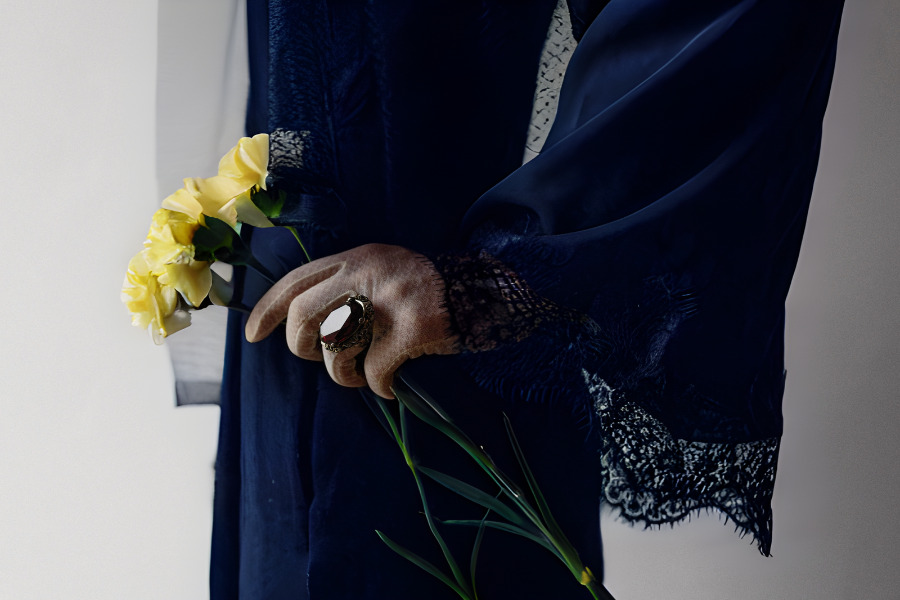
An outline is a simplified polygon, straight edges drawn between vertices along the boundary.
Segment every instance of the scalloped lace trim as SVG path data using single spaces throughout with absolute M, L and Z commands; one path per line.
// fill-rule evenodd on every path
M 751 534 L 764 556 L 770 553 L 772 530 L 771 500 L 776 472 L 779 438 L 770 438 L 746 443 L 711 443 L 674 438 L 664 424 L 636 403 L 628 400 L 599 377 L 583 371 L 602 434 L 601 462 L 604 480 L 603 489 L 604 500 L 618 509 L 625 520 L 653 526 L 675 523 L 688 517 L 691 513 L 710 508 L 718 510 L 735 523 L 741 534 Z

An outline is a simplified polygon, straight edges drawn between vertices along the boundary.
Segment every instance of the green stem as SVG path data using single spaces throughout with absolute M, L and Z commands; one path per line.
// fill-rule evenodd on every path
M 299 245 L 304 254 L 306 258 L 307 262 L 311 262 L 312 260 L 303 243 L 300 237 L 298 232 L 294 226 L 285 226 L 285 228 L 291 232 Z
M 616 600 L 607 589 L 603 585 L 595 581 L 587 586 L 593 597 L 599 600 Z
M 407 463 L 413 475 L 419 494 L 429 529 L 439 545 L 458 585 L 471 599 L 472 591 L 444 540 L 438 531 L 428 504 L 423 486 L 414 462 L 408 450 L 406 411 L 404 406 L 400 403 L 400 431 L 402 443 L 401 448 Z
M 405 381 L 412 394 L 408 395 L 395 389 L 395 395 L 400 403 L 402 416 L 404 407 L 408 407 L 413 414 L 452 439 L 475 460 L 476 464 L 499 485 L 503 494 L 510 498 L 523 514 L 540 532 L 552 551 L 596 600 L 615 600 L 612 596 L 581 561 L 577 552 L 566 537 L 550 512 L 549 508 L 527 463 L 506 415 L 504 419 L 510 441 L 537 507 L 536 510 L 514 483 L 502 473 L 486 452 L 450 421 L 433 399 L 429 398 L 418 388 Z

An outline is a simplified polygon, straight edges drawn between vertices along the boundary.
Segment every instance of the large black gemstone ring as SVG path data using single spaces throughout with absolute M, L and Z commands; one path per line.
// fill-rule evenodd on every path
M 357 295 L 348 298 L 345 303 L 330 313 L 320 324 L 319 330 L 322 346 L 325 350 L 337 353 L 352 347 L 366 347 L 371 343 L 374 320 L 374 308 L 370 300 L 365 295 Z

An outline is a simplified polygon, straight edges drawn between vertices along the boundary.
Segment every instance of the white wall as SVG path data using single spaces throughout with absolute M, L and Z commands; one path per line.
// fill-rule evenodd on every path
M 155 172 L 156 1 L 4 0 L 0 25 L 0 169 L 5 230 L 0 240 L 5 279 L 0 291 L 0 599 L 196 599 L 205 597 L 216 409 L 208 406 L 174 410 L 166 353 L 131 326 L 118 298 L 124 266 L 145 234 L 149 215 L 159 202 Z M 900 334 L 897 225 L 900 221 L 900 114 L 897 110 L 900 15 L 896 0 L 850 0 L 847 8 L 821 166 L 805 244 L 789 303 L 786 430 L 776 490 L 774 558 L 766 559 L 711 516 L 662 532 L 646 532 L 605 521 L 608 585 L 620 600 L 652 598 L 689 599 L 888 599 L 900 596 L 900 529 L 891 518 L 900 483 L 898 338 Z
M 167 350 L 153 346 L 145 334 L 132 327 L 118 296 L 127 260 L 137 251 L 158 202 L 155 177 L 156 0 L 98 2 L 46 0 L 4 1 L 0 14 L 0 162 L 3 227 L 0 243 L 4 280 L 0 289 L 0 598 L 12 600 L 51 599 L 196 599 L 206 597 L 212 475 L 217 409 L 210 407 L 174 410 Z
M 774 499 L 774 557 L 765 558 L 714 517 L 701 517 L 690 524 L 654 533 L 631 528 L 610 520 L 603 524 L 608 587 L 619 600 L 654 598 L 702 600 L 772 600 L 785 599 L 884 600 L 900 598 L 900 528 L 893 518 L 900 490 L 900 346 L 900 238 L 900 110 L 900 4 L 895 0 L 847 0 L 818 176 L 801 256 L 788 301 L 787 384 L 784 404 L 785 428 Z

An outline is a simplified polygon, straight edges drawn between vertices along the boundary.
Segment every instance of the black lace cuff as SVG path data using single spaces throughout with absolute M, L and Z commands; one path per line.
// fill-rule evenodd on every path
M 703 509 L 719 510 L 743 534 L 750 534 L 765 556 L 770 552 L 772 533 L 771 503 L 779 445 L 778 436 L 754 439 L 746 435 L 713 436 L 710 441 L 683 439 L 676 432 L 685 430 L 659 413 L 660 392 L 668 387 L 665 378 L 659 374 L 652 342 L 696 310 L 690 294 L 660 291 L 659 282 L 649 282 L 640 318 L 621 314 L 608 317 L 602 326 L 582 313 L 560 306 L 536 293 L 514 270 L 484 251 L 477 255 L 444 255 L 431 259 L 446 285 L 447 305 L 452 327 L 469 353 L 463 362 L 479 385 L 504 397 L 563 403 L 585 423 L 587 443 L 598 444 L 598 473 L 603 479 L 603 501 L 617 509 L 624 520 L 651 526 L 674 524 Z M 684 399 L 677 415 L 667 417 L 692 420 L 704 430 L 721 432 L 732 425 L 727 413 L 707 413 Z M 729 438 L 751 441 L 729 442 Z
M 526 338 L 543 323 L 563 317 L 567 311 L 536 293 L 523 279 L 501 262 L 483 251 L 476 256 L 464 254 L 446 254 L 431 258 L 436 269 L 444 280 L 447 306 L 453 330 L 458 336 L 464 349 L 473 352 L 491 350 L 507 342 L 517 342 Z

